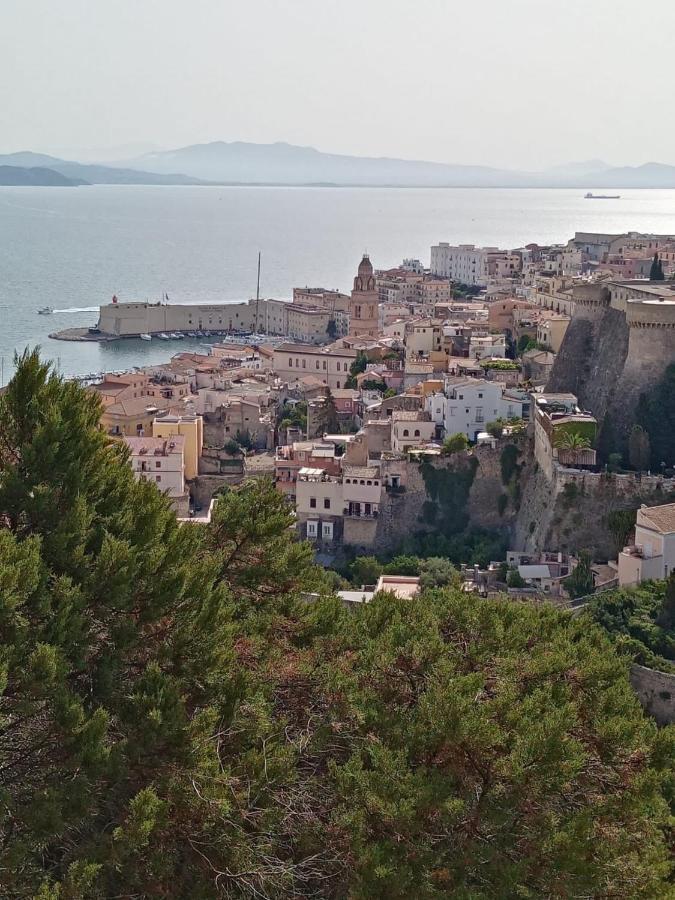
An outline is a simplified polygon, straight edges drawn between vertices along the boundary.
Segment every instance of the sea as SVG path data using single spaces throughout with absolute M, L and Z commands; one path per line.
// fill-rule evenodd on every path
M 109 343 L 68 343 L 48 338 L 51 331 L 96 324 L 99 306 L 116 294 L 121 301 L 158 300 L 166 294 L 173 303 L 241 301 L 255 295 L 258 251 L 262 254 L 261 297 L 291 298 L 293 286 L 320 286 L 348 291 L 363 252 L 368 252 L 376 268 L 397 266 L 404 257 L 417 257 L 428 266 L 431 244 L 443 241 L 514 248 L 529 243 L 565 242 L 575 231 L 675 233 L 675 190 L 618 190 L 619 200 L 586 200 L 582 189 L 490 189 L 158 186 L 85 186 L 76 188 L 36 187 L 0 187 L 0 384 L 6 383 L 13 371 L 15 353 L 36 345 L 61 373 L 68 376 L 126 369 L 167 360 L 173 353 L 200 345 L 198 339 L 169 342 L 126 340 Z M 39 307 L 54 307 L 53 315 L 38 315 Z

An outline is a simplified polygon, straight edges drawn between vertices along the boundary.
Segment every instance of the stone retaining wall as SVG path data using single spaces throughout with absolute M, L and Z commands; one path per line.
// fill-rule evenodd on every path
M 675 674 L 664 673 L 657 670 L 650 669 L 637 664 L 632 664 L 630 672 L 630 682 L 646 712 L 655 719 L 659 725 L 666 725 L 675 722 Z

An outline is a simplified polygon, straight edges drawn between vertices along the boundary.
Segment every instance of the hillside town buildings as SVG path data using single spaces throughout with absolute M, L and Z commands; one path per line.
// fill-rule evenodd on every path
M 295 531 L 329 559 L 346 548 L 373 553 L 419 528 L 428 498 L 422 472 L 467 464 L 493 473 L 490 491 L 478 492 L 478 521 L 496 529 L 509 527 L 501 515 L 519 502 L 517 486 L 503 478 L 501 453 L 510 435 L 520 434 L 518 467 L 538 471 L 553 504 L 566 485 L 601 476 L 608 466 L 597 445 L 601 418 L 582 405 L 583 393 L 546 388 L 581 315 L 591 321 L 598 308 L 619 313 L 642 340 L 658 344 L 675 324 L 675 282 L 647 280 L 655 252 L 660 254 L 667 274 L 675 270 L 675 237 L 632 233 L 621 235 L 578 233 L 567 244 L 505 248 L 442 244 L 432 246 L 430 270 L 414 259 L 392 269 L 376 270 L 367 254 L 360 260 L 350 293 L 319 287 L 295 287 L 291 301 L 269 299 L 232 304 L 108 304 L 101 309 L 99 328 L 111 336 L 190 330 L 211 331 L 214 340 L 198 352 L 178 352 L 167 362 L 123 375 L 108 375 L 90 388 L 101 402 L 101 428 L 117 440 L 126 440 L 134 473 L 166 492 L 178 510 L 207 508 L 215 491 L 237 486 L 245 478 L 270 476 L 294 513 Z M 675 519 L 665 510 L 638 509 L 635 534 L 619 554 L 616 571 L 621 584 L 631 584 L 670 573 L 674 564 Z M 522 537 L 511 561 L 530 592 L 560 598 L 574 563 L 569 555 L 533 553 Z M 465 436 L 470 449 L 452 458 L 443 443 L 457 434 Z M 574 351 L 581 369 L 595 364 L 582 341 Z

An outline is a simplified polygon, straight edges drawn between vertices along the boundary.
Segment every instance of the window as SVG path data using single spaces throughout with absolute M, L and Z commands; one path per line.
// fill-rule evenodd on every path
M 409 431 L 408 429 L 404 429 L 403 431 L 403 435 L 404 437 L 408 437 L 409 435 Z
M 291 357 L 288 362 L 288 366 L 292 368 L 293 364 L 293 361 Z
M 367 480 L 366 483 L 368 485 L 372 485 L 372 480 Z
M 320 366 L 319 361 L 320 360 L 316 360 L 316 369 L 318 370 Z
M 160 461 L 156 461 L 155 466 L 156 464 L 156 468 L 161 468 L 161 463 Z
M 330 509 L 330 498 L 326 498 L 328 497 L 324 498 L 324 509 Z
M 307 538 L 316 538 L 317 536 L 318 522 L 314 521 L 307 521 Z
M 309 504 L 310 508 L 316 508 L 316 498 L 313 497 L 309 499 Z
M 306 367 L 306 361 L 304 358 L 302 361 L 302 368 L 305 369 Z
M 161 475 L 156 475 L 156 482 L 161 482 Z
M 418 429 L 417 428 L 414 432 L 414 436 L 416 437 L 420 437 L 420 430 Z
M 328 523 L 326 522 L 322 524 L 322 538 L 325 540 L 333 540 L 333 523 Z
M 327 366 L 326 360 L 323 360 L 323 370 L 326 370 Z

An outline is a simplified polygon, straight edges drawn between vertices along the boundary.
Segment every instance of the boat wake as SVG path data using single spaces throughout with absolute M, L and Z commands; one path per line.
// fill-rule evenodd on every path
M 62 313 L 68 314 L 69 313 L 92 312 L 99 312 L 99 306 L 92 306 L 90 307 L 68 308 L 58 309 L 54 309 L 53 314 Z

